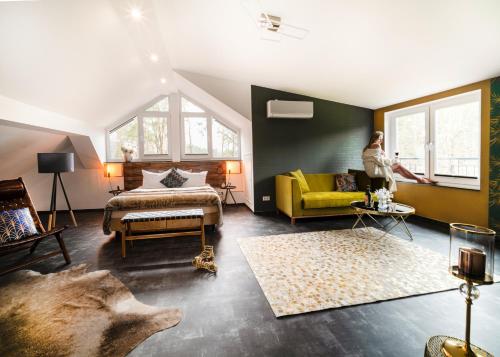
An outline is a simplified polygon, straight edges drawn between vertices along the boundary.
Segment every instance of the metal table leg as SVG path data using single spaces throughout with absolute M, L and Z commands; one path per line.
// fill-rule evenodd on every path
M 371 215 L 368 213 L 366 214 L 376 223 L 382 228 L 385 228 L 385 226 L 383 225 L 378 221 Z
M 390 217 L 396 222 L 396 223 L 391 226 L 390 227 L 390 223 L 385 226 L 385 233 L 381 236 L 384 236 L 402 223 L 403 223 L 404 227 L 404 232 L 409 236 L 410 240 L 413 240 L 413 237 L 407 225 L 405 219 L 409 216 L 400 216 L 397 218 L 393 216 Z
M 365 228 L 367 228 L 367 227 L 364 222 L 362 218 L 364 214 L 363 213 L 359 214 L 361 213 L 356 213 L 357 217 L 358 217 L 356 221 L 352 227 L 351 229 L 354 230 L 354 228 L 359 224 L 357 223 L 361 222 Z

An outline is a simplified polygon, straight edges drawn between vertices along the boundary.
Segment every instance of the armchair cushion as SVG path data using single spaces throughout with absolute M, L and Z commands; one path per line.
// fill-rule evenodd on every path
M 2 244 L 13 241 L 19 240 L 38 234 L 34 221 L 28 208 L 23 208 L 14 210 L 0 211 L 0 244 Z
M 309 192 L 310 190 L 309 186 L 301 170 L 299 169 L 295 170 L 297 171 L 293 171 L 289 173 L 298 181 L 300 189 L 303 194 Z

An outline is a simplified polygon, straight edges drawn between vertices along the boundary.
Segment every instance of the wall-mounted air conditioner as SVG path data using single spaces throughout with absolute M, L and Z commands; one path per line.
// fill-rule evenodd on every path
M 309 101 L 292 101 L 272 100 L 267 101 L 267 118 L 278 118 L 301 119 L 313 119 L 313 102 Z

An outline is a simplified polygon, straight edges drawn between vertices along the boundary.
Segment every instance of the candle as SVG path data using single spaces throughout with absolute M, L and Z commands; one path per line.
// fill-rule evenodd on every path
M 467 277 L 474 278 L 484 278 L 485 272 L 486 254 L 481 250 L 476 248 L 460 247 L 459 250 L 459 256 L 458 267 L 460 273 Z

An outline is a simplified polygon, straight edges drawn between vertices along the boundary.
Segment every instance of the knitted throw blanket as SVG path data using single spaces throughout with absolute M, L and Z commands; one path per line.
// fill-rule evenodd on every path
M 103 232 L 106 234 L 111 234 L 110 227 L 112 212 L 118 210 L 123 211 L 127 211 L 151 209 L 160 209 L 188 206 L 192 207 L 217 206 L 219 213 L 219 220 L 218 225 L 222 226 L 222 207 L 221 200 L 217 192 L 212 187 L 208 186 L 181 188 L 143 189 L 137 189 L 123 193 L 110 199 L 106 205 L 104 214 L 103 225 Z

